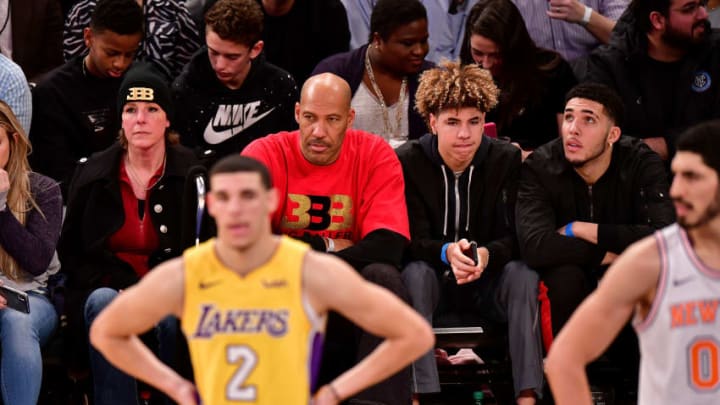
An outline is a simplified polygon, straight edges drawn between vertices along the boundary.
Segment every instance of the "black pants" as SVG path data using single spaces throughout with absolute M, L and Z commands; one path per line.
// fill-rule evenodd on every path
M 557 335 L 575 310 L 589 294 L 597 288 L 599 278 L 603 275 L 606 268 L 590 269 L 584 269 L 578 266 L 569 265 L 546 269 L 540 271 L 541 280 L 547 288 L 550 307 L 552 330 L 553 338 Z M 632 329 L 630 322 L 628 322 L 606 352 L 607 357 L 629 375 L 636 375 L 639 365 L 639 350 L 636 336 Z
M 374 350 L 384 340 L 362 330 L 345 318 L 334 312 L 330 312 L 327 325 L 322 359 L 317 388 L 328 383 L 361 360 Z M 410 368 L 407 367 L 389 378 L 355 395 L 349 402 L 360 404 L 369 404 L 403 405 L 411 403 Z M 367 266 L 360 271 L 361 275 L 367 280 L 373 283 L 386 288 L 407 303 L 409 303 L 409 296 L 400 276 L 400 271 L 391 265 L 376 263 Z

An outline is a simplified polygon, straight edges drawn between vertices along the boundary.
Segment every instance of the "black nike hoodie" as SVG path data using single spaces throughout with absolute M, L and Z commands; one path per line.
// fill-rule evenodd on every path
M 520 150 L 508 143 L 484 136 L 471 164 L 463 172 L 456 175 L 443 161 L 439 153 L 437 136 L 427 134 L 417 140 L 409 141 L 397 150 L 405 180 L 405 190 L 410 224 L 411 242 L 407 251 L 406 260 L 424 260 L 440 272 L 450 267 L 442 262 L 440 257 L 443 244 L 465 238 L 487 248 L 491 254 L 485 274 L 497 274 L 507 262 L 516 257 L 517 249 L 514 234 L 514 207 L 521 164 Z
M 176 112 L 173 127 L 179 132 L 182 144 L 194 149 L 205 165 L 209 166 L 221 157 L 234 153 L 238 153 L 253 140 L 275 132 L 295 130 L 297 127 L 294 117 L 294 107 L 299 98 L 298 90 L 295 81 L 289 73 L 267 62 L 263 53 L 253 60 L 248 74 L 240 88 L 233 90 L 229 89 L 218 80 L 209 60 L 207 47 L 203 47 L 192 59 L 172 85 L 173 100 Z

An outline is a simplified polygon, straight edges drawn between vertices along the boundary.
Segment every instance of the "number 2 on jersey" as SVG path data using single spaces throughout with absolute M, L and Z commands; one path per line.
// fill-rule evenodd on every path
M 720 355 L 720 346 L 715 338 L 706 336 L 695 339 L 688 348 L 688 361 L 690 377 L 692 388 L 698 391 L 715 391 L 720 385 L 720 373 L 719 369 Z
M 257 355 L 250 347 L 242 345 L 231 345 L 226 348 L 226 361 L 230 364 L 237 365 L 237 369 L 226 386 L 226 398 L 233 401 L 255 401 L 257 394 L 257 387 L 253 385 L 243 385 L 257 364 Z

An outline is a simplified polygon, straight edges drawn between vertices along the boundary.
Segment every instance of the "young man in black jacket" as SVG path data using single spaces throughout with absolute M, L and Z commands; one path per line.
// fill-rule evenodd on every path
M 508 323 L 515 392 L 518 404 L 533 404 L 542 390 L 542 352 L 536 319 L 538 275 L 520 262 L 510 262 L 516 250 L 513 232 L 513 211 L 521 162 L 520 151 L 508 143 L 495 140 L 483 135 L 485 113 L 496 104 L 498 91 L 489 73 L 475 65 L 461 66 L 457 63 L 447 62 L 442 66 L 423 73 L 416 96 L 416 106 L 433 133 L 407 143 L 397 150 L 405 179 L 411 241 L 407 253 L 408 264 L 402 274 L 415 308 L 432 323 L 433 312 L 439 304 L 447 312 L 483 314 Z M 433 354 L 431 351 L 414 365 L 414 391 L 418 393 L 437 392 L 440 388 Z M 469 252 L 472 241 L 478 245 L 476 252 Z M 466 255 L 477 253 L 477 264 Z
M 84 29 L 84 40 L 88 49 L 86 55 L 76 57 L 48 73 L 33 91 L 32 99 L 33 105 L 30 139 L 33 146 L 30 162 L 33 170 L 59 181 L 64 199 L 67 200 L 69 183 L 78 161 L 86 161 L 91 154 L 105 149 L 116 141 L 120 127 L 116 106 L 117 93 L 124 73 L 130 67 L 143 36 L 143 24 L 144 20 L 142 8 L 134 0 L 107 0 L 99 2 L 92 14 L 90 25 Z
M 639 139 L 621 136 L 622 103 L 616 93 L 604 85 L 588 83 L 577 86 L 568 92 L 562 127 L 562 137 L 537 149 L 523 164 L 517 203 L 517 235 L 522 255 L 527 264 L 538 271 L 547 289 L 552 330 L 543 329 L 543 335 L 547 346 L 582 300 L 594 289 L 607 266 L 629 245 L 674 221 L 674 208 L 668 196 L 668 183 L 664 165 L 660 157 Z M 546 314 L 543 310 L 543 320 L 547 321 Z

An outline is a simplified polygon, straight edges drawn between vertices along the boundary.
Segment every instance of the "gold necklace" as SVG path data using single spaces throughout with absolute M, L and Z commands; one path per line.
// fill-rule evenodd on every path
M 395 116 L 396 124 L 395 128 L 392 127 L 389 116 L 389 109 L 387 105 L 376 81 L 370 60 L 370 47 L 367 48 L 365 58 L 365 66 L 370 82 L 377 97 L 382 111 L 385 133 L 384 135 L 388 137 L 388 139 L 406 139 L 408 136 L 402 136 L 401 131 L 401 125 L 403 113 L 403 106 L 406 95 L 407 80 L 407 76 L 404 76 L 401 83 L 400 92 L 398 99 L 398 107 Z
M 164 176 L 166 165 L 166 156 L 163 157 L 161 174 L 156 181 L 146 187 L 144 187 L 142 182 L 139 180 L 139 176 L 135 172 L 129 160 L 129 155 L 126 155 L 126 170 L 129 175 L 131 182 L 147 191 L 153 188 L 160 180 Z M 153 176 L 157 171 L 157 169 L 153 170 Z

